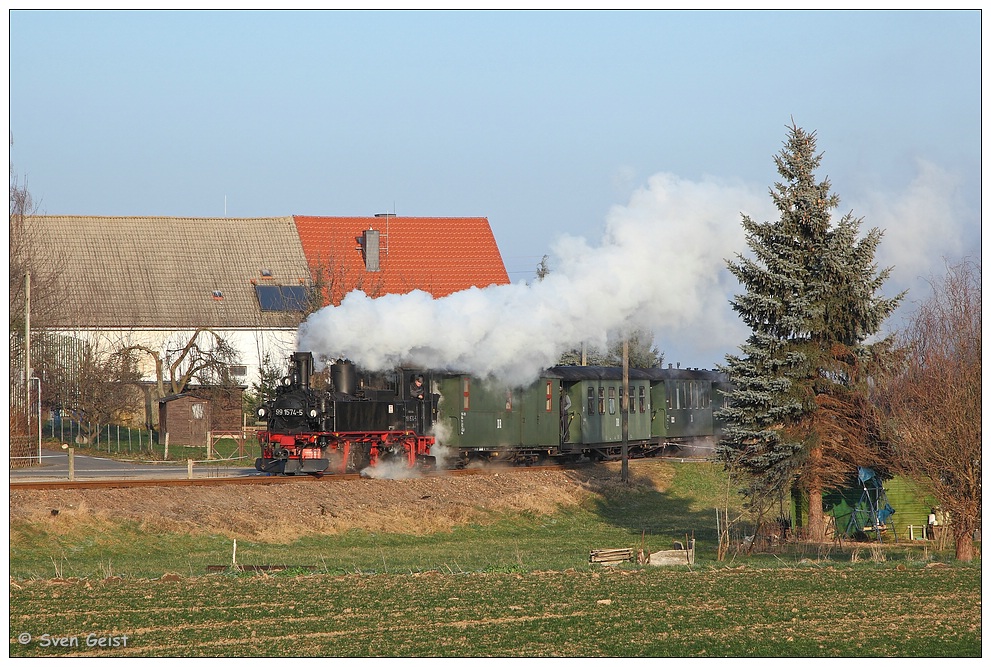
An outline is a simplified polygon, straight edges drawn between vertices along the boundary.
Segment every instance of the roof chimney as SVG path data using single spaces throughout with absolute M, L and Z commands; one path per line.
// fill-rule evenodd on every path
M 370 272 L 378 272 L 380 269 L 380 234 L 379 230 L 369 229 L 363 232 L 362 243 L 366 270 Z

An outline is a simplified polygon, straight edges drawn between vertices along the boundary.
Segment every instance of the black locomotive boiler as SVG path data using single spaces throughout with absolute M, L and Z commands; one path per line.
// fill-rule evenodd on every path
M 281 474 L 311 474 L 360 472 L 366 468 L 393 462 L 406 467 L 432 467 L 437 463 L 430 453 L 436 439 L 430 434 L 437 412 L 439 396 L 430 392 L 430 375 L 422 371 L 403 369 L 383 374 L 359 374 L 351 362 L 340 359 L 331 366 L 331 382 L 326 391 L 313 389 L 314 363 L 311 352 L 296 352 L 290 356 L 289 373 L 282 381 L 271 399 L 258 409 L 258 418 L 266 423 L 266 429 L 257 433 L 262 453 L 255 463 L 256 469 L 262 472 Z

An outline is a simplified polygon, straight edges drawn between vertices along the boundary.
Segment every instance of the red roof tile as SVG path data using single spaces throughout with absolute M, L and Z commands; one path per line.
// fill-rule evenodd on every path
M 474 286 L 482 288 L 494 284 L 509 284 L 509 279 L 487 218 L 380 217 L 337 217 L 293 216 L 304 251 L 317 283 L 324 283 L 324 302 L 338 304 L 344 295 L 358 287 L 372 297 L 393 293 L 403 294 L 418 288 L 439 298 Z M 367 271 L 360 241 L 365 230 L 376 229 L 380 234 L 380 271 Z

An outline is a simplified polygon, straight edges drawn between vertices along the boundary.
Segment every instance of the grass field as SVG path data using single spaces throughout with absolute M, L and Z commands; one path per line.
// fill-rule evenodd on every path
M 663 471 L 665 482 L 626 489 L 613 487 L 581 504 L 546 513 L 500 514 L 427 534 L 352 530 L 336 534 L 313 534 L 285 543 L 237 538 L 237 563 L 290 565 L 286 572 L 207 572 L 207 565 L 231 564 L 234 544 L 231 536 L 199 531 L 166 531 L 148 524 L 93 514 L 69 524 L 12 521 L 10 539 L 10 656 L 665 656 L 981 656 L 981 561 L 963 565 L 917 544 L 870 550 L 866 545 L 796 545 L 789 550 L 716 562 L 712 509 L 725 488 L 716 467 L 678 466 Z M 587 562 L 590 548 L 635 547 L 645 538 L 650 549 L 667 548 L 691 531 L 700 545 L 695 567 L 659 568 L 628 563 L 612 567 Z
M 977 567 L 927 568 L 921 565 L 900 570 L 895 567 L 706 568 L 693 571 L 656 568 L 456 574 L 444 573 L 357 575 L 206 576 L 170 581 L 115 579 L 88 581 L 23 581 L 11 585 L 11 656 L 655 656 L 981 656 L 980 571 Z M 56 647 L 46 634 L 71 644 Z M 18 635 L 31 633 L 27 644 L 20 644 Z M 103 637 L 106 647 L 94 644 Z

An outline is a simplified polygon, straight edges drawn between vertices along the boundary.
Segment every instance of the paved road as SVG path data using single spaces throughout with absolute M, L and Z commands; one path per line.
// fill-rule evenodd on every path
M 75 480 L 116 479 L 145 479 L 164 478 L 171 479 L 188 477 L 188 468 L 186 463 L 164 462 L 160 463 L 144 461 L 135 463 L 75 454 L 74 459 Z M 68 480 L 68 453 L 64 451 L 42 449 L 42 466 L 10 469 L 9 482 L 16 482 L 40 480 Z M 196 462 L 193 467 L 193 476 L 197 478 L 260 475 L 254 468 L 245 468 L 234 465 L 214 464 L 208 465 Z

